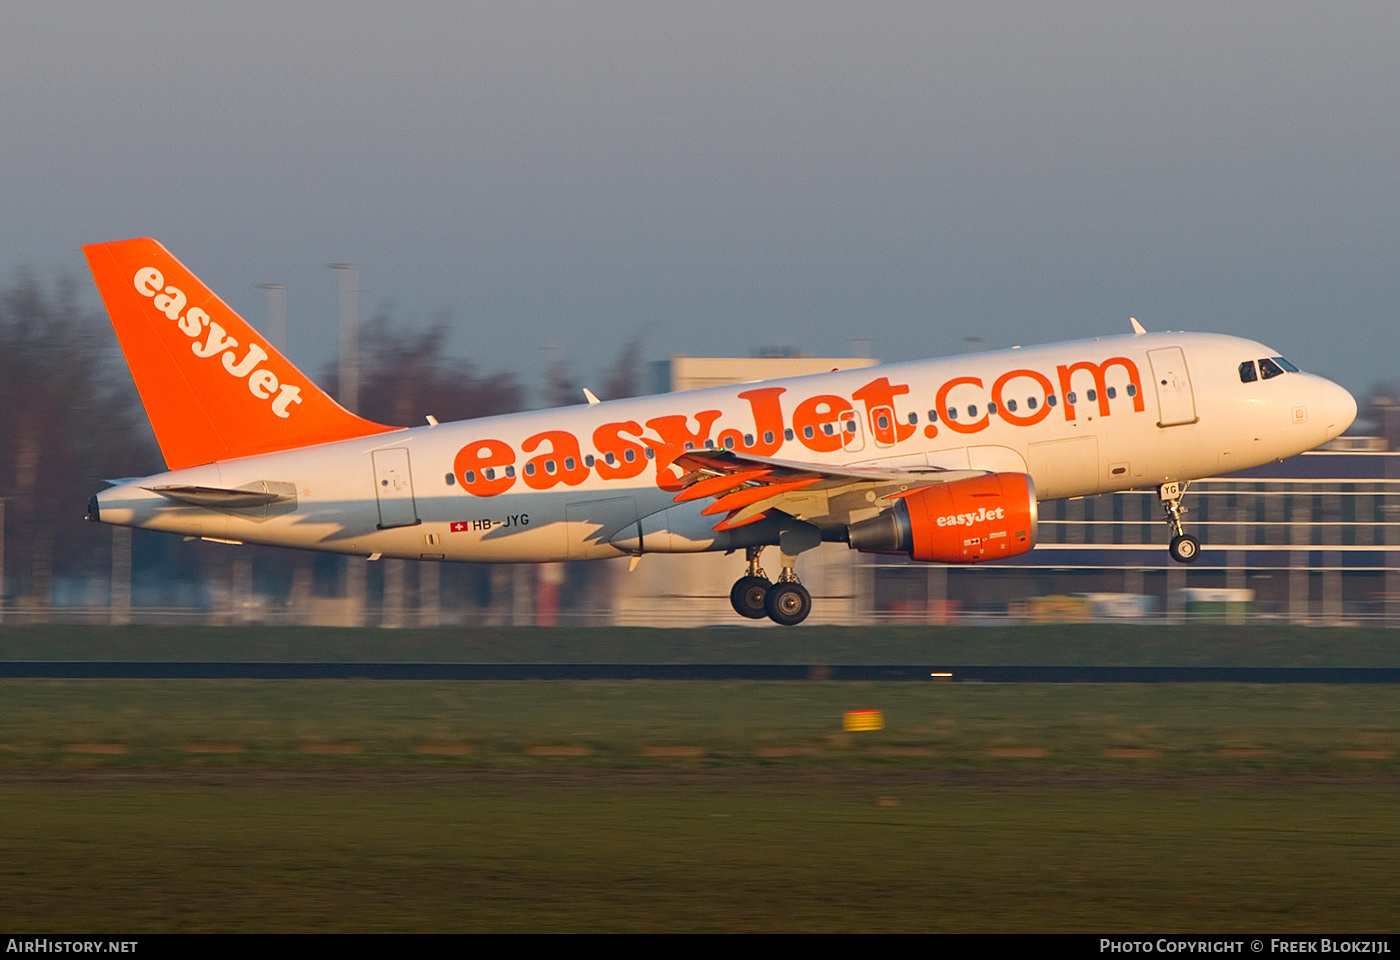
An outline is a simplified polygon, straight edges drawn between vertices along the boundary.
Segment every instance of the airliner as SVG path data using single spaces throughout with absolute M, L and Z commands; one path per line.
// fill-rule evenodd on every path
M 410 428 L 371 423 L 336 404 L 154 239 L 131 239 L 83 248 L 168 467 L 168 473 L 116 482 L 89 500 L 88 519 L 234 544 L 266 544 L 378 558 L 513 563 L 639 557 L 648 553 L 745 552 L 730 598 L 737 615 L 794 626 L 809 616 L 812 600 L 795 571 L 801 555 L 826 543 L 933 563 L 971 564 L 1013 557 L 1035 548 L 1040 502 L 1136 489 L 1155 489 L 1162 503 L 1171 559 L 1191 564 L 1201 545 L 1184 527 L 1182 499 L 1190 482 L 1300 454 L 1340 435 L 1356 417 L 1356 401 L 1343 387 L 1300 369 L 1261 343 L 1222 334 L 1149 333 L 1134 319 L 1131 334 L 603 402 L 586 392 L 587 404 Z M 770 580 L 759 557 L 776 546 L 780 573 Z

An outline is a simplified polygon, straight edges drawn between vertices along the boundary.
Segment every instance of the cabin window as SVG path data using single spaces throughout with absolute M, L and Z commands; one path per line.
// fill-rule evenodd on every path
M 649 460 L 654 459 L 655 453 L 651 447 L 647 447 L 645 450 L 645 457 Z M 626 453 L 630 454 L 633 452 L 629 449 Z M 630 460 L 630 456 L 628 459 Z
M 584 462 L 585 467 L 589 468 L 593 468 L 595 464 L 595 459 L 593 455 L 589 454 L 590 455 L 585 455 Z
M 1038 401 L 1036 397 L 1029 397 L 1027 400 L 1028 409 L 1033 410 L 1037 409 Z
M 487 480 L 491 480 L 495 479 L 495 469 L 491 467 L 485 468 L 485 477 Z
M 794 440 L 795 434 L 791 428 L 786 428 L 784 432 L 785 440 L 790 441 Z
M 687 451 L 693 451 L 695 448 L 694 443 L 690 441 L 686 441 L 683 448 Z
M 455 485 L 455 476 L 451 473 L 447 473 L 445 476 L 445 481 L 446 485 L 451 486 Z
M 877 419 L 877 425 L 879 430 L 883 432 L 890 430 L 890 421 L 887 415 L 881 414 Z
M 1088 390 L 1086 395 L 1089 402 L 1095 402 L 1097 399 L 1097 394 L 1095 389 Z
M 564 462 L 565 469 L 570 472 L 574 471 L 576 467 L 576 461 L 571 457 L 567 457 Z
M 765 431 L 763 435 L 765 445 L 774 443 L 775 437 L 772 431 Z
M 947 411 L 947 420 L 957 420 L 957 413 L 956 408 L 950 407 Z
M 976 418 L 977 414 L 977 405 L 969 405 L 968 410 L 968 414 L 969 418 Z
M 995 402 L 989 402 L 987 406 L 987 411 L 989 415 L 995 415 L 997 411 L 997 407 Z
M 856 430 L 856 424 L 854 420 L 848 420 L 845 425 L 845 429 L 847 433 L 855 434 Z
M 632 448 L 628 448 L 624 453 L 624 458 L 626 462 L 630 463 L 635 461 L 635 450 Z M 612 460 L 612 454 L 609 455 L 610 463 Z M 650 456 L 650 450 L 648 447 L 648 456 Z
M 752 434 L 744 434 L 744 445 L 747 447 L 752 447 L 754 444 L 754 438 Z
M 513 478 L 516 476 L 514 465 L 505 467 L 505 473 L 508 478 Z
M 476 480 L 475 471 L 469 469 L 465 474 L 465 480 L 468 485 L 475 483 Z
M 1052 393 L 1047 396 L 1047 402 L 1049 406 L 1054 407 L 1057 405 L 1057 399 L 1056 395 Z
M 827 436 L 833 436 L 835 433 L 835 429 L 833 424 L 828 422 L 823 425 L 823 433 Z
M 1073 391 L 1069 391 L 1066 396 L 1066 402 L 1072 405 L 1077 404 L 1077 394 Z
M 534 476 L 536 473 L 536 466 L 532 461 L 526 464 L 524 472 L 526 476 Z
M 1006 401 L 1006 407 L 1007 411 L 1012 413 L 1016 412 L 1017 408 L 1017 403 L 1014 399 L 1010 399 Z
M 908 416 L 908 423 L 911 425 L 917 425 L 918 421 L 918 416 L 917 412 L 910 412 Z
M 930 423 L 936 423 L 938 418 L 937 417 L 937 411 L 932 409 L 928 410 L 928 419 Z
M 1116 398 L 1116 388 L 1111 386 L 1106 389 L 1106 395 L 1109 400 L 1112 400 Z
M 556 473 L 558 468 L 556 462 L 552 459 L 547 459 L 545 462 L 545 469 L 546 473 L 552 475 Z
M 614 453 L 610 452 L 605 454 L 605 462 L 609 465 L 613 465 L 616 459 Z M 630 454 L 632 452 L 630 449 L 626 452 Z
M 804 438 L 809 439 L 813 439 L 815 435 L 814 428 L 810 425 L 806 425 L 803 429 Z
M 1130 398 L 1137 396 L 1137 388 L 1134 384 L 1130 383 L 1126 389 L 1127 394 Z
M 735 443 L 733 436 L 727 436 L 723 438 L 723 445 L 726 449 L 733 450 Z

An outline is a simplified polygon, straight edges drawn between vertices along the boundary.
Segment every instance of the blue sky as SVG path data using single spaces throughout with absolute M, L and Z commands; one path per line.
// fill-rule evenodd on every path
M 1255 337 L 1356 391 L 1393 379 L 1400 317 L 1400 5 L 1392 3 L 695 3 L 118 4 L 5 4 L 0 24 L 0 268 L 86 278 L 82 243 L 154 235 L 256 324 L 267 317 L 262 282 L 286 285 L 293 360 L 318 373 L 333 356 L 337 299 L 332 261 L 358 265 L 364 317 L 385 306 L 404 325 L 450 317 L 453 353 L 537 383 L 546 343 L 555 340 L 580 374 L 596 382 L 625 339 L 643 333 L 648 356 L 745 354 L 769 344 L 845 356 L 856 339 L 890 361 L 963 352 L 969 336 L 996 347 L 1126 332 L 1131 314 L 1151 329 L 1209 330 Z

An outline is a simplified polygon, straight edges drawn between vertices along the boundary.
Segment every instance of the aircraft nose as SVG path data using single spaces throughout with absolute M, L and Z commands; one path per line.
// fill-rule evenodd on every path
M 1329 439 L 1337 437 L 1347 430 L 1354 421 L 1357 413 L 1356 399 L 1345 389 L 1339 385 L 1330 381 L 1324 381 L 1323 408 L 1326 413 L 1326 431 Z

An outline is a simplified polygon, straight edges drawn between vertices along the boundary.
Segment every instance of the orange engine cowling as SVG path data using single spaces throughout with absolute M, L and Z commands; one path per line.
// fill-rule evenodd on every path
M 1034 483 L 1029 475 L 1017 473 L 998 473 L 919 488 L 901 495 L 897 503 L 877 516 L 848 526 L 850 548 L 868 552 L 903 553 L 915 560 L 948 563 L 973 563 L 1024 554 L 1035 546 L 1038 514 Z

